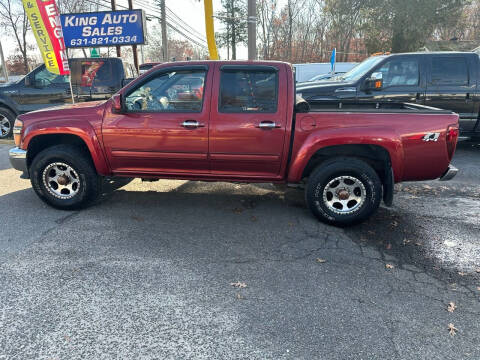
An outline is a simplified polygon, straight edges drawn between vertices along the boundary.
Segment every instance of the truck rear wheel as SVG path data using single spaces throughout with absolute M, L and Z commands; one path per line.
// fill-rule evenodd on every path
M 7 109 L 0 107 L 0 139 L 3 139 L 8 138 L 12 136 L 15 119 L 15 115 L 10 111 Z
M 365 162 L 354 158 L 335 158 L 322 164 L 313 171 L 309 178 L 305 193 L 307 205 L 312 212 L 320 221 L 339 226 L 355 224 L 365 220 L 377 210 L 380 204 L 382 191 L 382 184 L 375 170 Z
M 34 158 L 29 170 L 32 187 L 41 199 L 48 204 L 53 207 L 64 210 L 72 210 L 86 207 L 95 201 L 101 193 L 101 179 L 96 172 L 91 160 L 86 154 L 76 147 L 68 145 L 58 145 L 46 149 L 42 151 Z

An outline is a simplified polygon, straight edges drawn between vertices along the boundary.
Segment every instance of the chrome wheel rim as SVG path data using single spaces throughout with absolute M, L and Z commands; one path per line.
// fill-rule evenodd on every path
M 364 184 L 357 178 L 350 176 L 342 176 L 332 179 L 325 187 L 323 193 L 323 200 L 326 207 L 331 211 L 337 214 L 347 215 L 355 212 L 359 210 L 365 201 L 366 197 L 366 190 Z
M 0 137 L 6 137 L 10 133 L 11 127 L 10 121 L 4 116 L 2 115 L 0 115 Z
M 64 163 L 59 162 L 55 162 L 46 167 L 43 172 L 43 182 L 45 187 L 50 194 L 60 199 L 69 199 L 74 197 L 79 192 L 80 186 L 80 178 L 74 168 Z

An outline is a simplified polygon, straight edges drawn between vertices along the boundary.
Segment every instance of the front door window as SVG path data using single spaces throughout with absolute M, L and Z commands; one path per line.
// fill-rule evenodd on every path
M 134 90 L 126 96 L 126 106 L 129 111 L 138 112 L 201 112 L 202 108 L 206 71 L 202 70 L 187 70 L 185 71 L 174 71 L 163 73 L 148 81 Z

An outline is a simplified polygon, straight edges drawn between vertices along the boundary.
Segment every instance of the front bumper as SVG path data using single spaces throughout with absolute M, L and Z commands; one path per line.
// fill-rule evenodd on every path
M 439 179 L 441 181 L 446 181 L 450 180 L 454 178 L 458 172 L 458 169 L 455 167 L 451 165 L 450 164 L 448 168 L 445 172 Z
M 28 174 L 27 161 L 27 151 L 21 149 L 17 147 L 12 149 L 9 152 L 9 159 L 11 164 L 14 169 L 21 171 L 26 174 Z

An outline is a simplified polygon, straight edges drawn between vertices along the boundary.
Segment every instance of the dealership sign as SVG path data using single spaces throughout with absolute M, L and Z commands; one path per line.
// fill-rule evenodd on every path
M 143 10 L 125 10 L 123 11 L 116 11 L 85 13 L 69 14 L 61 14 L 61 20 L 66 47 L 72 48 L 79 47 L 103 47 L 121 45 L 145 44 L 145 16 Z

